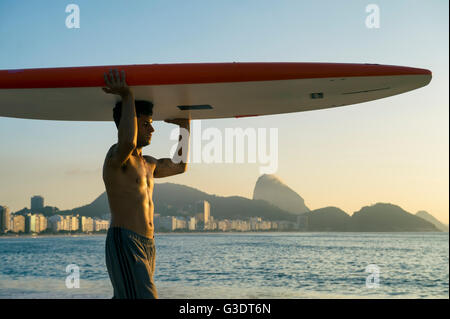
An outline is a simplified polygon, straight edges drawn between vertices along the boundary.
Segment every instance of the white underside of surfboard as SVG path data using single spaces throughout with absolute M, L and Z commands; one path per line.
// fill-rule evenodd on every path
M 396 75 L 394 76 L 377 76 L 305 79 L 266 81 L 171 85 L 132 86 L 136 99 L 150 101 L 154 103 L 153 120 L 162 120 L 174 118 L 208 119 L 277 114 L 308 111 L 355 104 L 379 99 L 413 90 L 427 85 L 431 80 L 431 75 Z M 5 89 L 0 90 L 0 116 L 31 119 L 85 121 L 112 121 L 112 109 L 120 97 L 104 93 L 101 87 L 78 87 L 74 88 Z

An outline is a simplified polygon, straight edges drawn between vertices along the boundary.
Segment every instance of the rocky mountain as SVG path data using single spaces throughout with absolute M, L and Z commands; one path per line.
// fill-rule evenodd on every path
M 427 212 L 425 211 L 418 211 L 415 215 L 431 223 L 442 232 L 449 232 L 449 226 L 442 223 L 433 216 Z
M 308 212 L 301 215 L 300 219 L 301 229 L 303 230 L 320 232 L 321 231 L 334 231 L 338 232 L 343 231 L 353 231 L 352 227 L 351 218 L 347 213 L 340 209 L 336 207 L 325 207 Z
M 311 210 L 305 205 L 304 199 L 280 180 L 279 178 L 274 175 L 270 175 L 264 174 L 258 178 L 254 188 L 253 199 L 256 200 L 264 200 L 288 212 L 295 214 L 302 214 Z
M 405 211 L 398 206 L 385 203 L 378 203 L 374 205 L 364 207 L 359 211 L 354 213 L 351 218 L 352 222 L 352 228 L 354 231 L 369 232 L 395 232 L 408 231 L 412 232 L 417 231 L 417 232 L 426 231 L 439 231 L 433 224 L 423 219 Z

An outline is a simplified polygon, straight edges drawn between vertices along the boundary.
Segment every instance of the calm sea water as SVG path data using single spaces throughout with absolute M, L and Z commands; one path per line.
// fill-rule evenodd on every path
M 160 298 L 413 298 L 449 298 L 449 233 L 236 233 L 232 234 L 156 234 L 157 253 L 155 279 Z M 105 236 L 53 237 L 38 237 L 0 238 L 0 298 L 112 298 L 112 291 L 104 260 Z M 80 288 L 66 288 L 66 266 L 73 263 L 79 267 Z M 380 273 L 366 271 L 366 266 L 375 264 Z

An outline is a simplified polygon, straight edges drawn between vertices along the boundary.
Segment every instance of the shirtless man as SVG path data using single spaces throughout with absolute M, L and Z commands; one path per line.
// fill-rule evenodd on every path
M 118 129 L 118 142 L 110 147 L 105 159 L 103 169 L 103 178 L 105 185 L 111 213 L 111 223 L 106 240 L 106 263 L 108 271 L 114 290 L 114 298 L 158 298 L 157 292 L 153 279 L 153 275 L 155 267 L 155 251 L 153 213 L 154 207 L 152 199 L 154 178 L 166 177 L 185 172 L 187 168 L 187 161 L 188 149 L 183 150 L 179 143 L 179 154 L 182 158 L 181 163 L 168 158 L 158 159 L 148 156 L 142 155 L 142 148 L 150 144 L 152 134 L 155 130 L 152 126 L 152 103 L 144 101 L 135 101 L 132 90 L 127 86 L 124 71 L 110 70 L 104 74 L 106 88 L 103 88 L 104 92 L 121 96 L 122 101 L 116 104 L 114 111 L 114 120 Z M 165 120 L 165 122 L 176 124 L 190 132 L 190 121 L 187 119 Z M 188 140 L 185 145 L 190 145 Z

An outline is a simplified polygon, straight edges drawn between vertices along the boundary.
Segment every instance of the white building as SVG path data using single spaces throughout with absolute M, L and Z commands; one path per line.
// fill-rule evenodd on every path
M 81 216 L 80 221 L 81 227 L 81 231 L 84 232 L 93 232 L 94 230 L 94 221 L 91 217 Z
M 79 222 L 78 217 L 70 215 L 68 215 L 63 217 L 63 230 L 68 231 L 77 231 L 79 228 Z
M 11 230 L 16 233 L 22 232 L 23 234 L 25 231 L 25 217 L 21 215 L 15 215 L 11 218 L 12 222 L 12 225 Z
M 210 204 L 208 201 L 204 200 L 196 203 L 196 208 L 195 206 L 196 213 L 195 217 L 199 222 L 203 224 L 203 229 L 208 229 L 208 227 L 210 220 Z
M 181 217 L 175 217 L 176 222 L 176 226 L 175 229 L 187 229 L 187 224 L 186 219 L 185 219 Z
M 250 230 L 250 226 L 249 222 L 241 220 L 232 220 L 231 223 L 231 228 L 232 230 L 241 231 L 248 231 Z
M 259 217 L 251 217 L 249 221 L 250 223 L 250 230 L 259 230 L 259 224 L 260 224 L 262 219 Z
M 196 218 L 194 217 L 189 217 L 188 220 L 188 230 L 192 231 L 196 229 Z
M 0 232 L 7 232 L 10 228 L 10 211 L 8 207 L 6 206 L 0 206 Z
M 259 230 L 270 230 L 271 228 L 271 222 L 269 221 L 261 221 L 259 225 Z
M 35 218 L 35 227 L 36 233 L 38 233 L 46 230 L 48 226 L 48 222 L 46 217 L 42 214 L 37 214 Z
M 93 224 L 94 231 L 98 232 L 96 231 L 108 230 L 109 226 L 109 222 L 108 220 L 94 219 Z
M 225 232 L 226 231 L 230 231 L 231 229 L 231 225 L 232 225 L 230 220 L 224 219 L 226 220 L 222 220 L 218 221 L 218 229 Z
M 155 230 L 158 231 L 173 231 L 177 229 L 188 229 L 189 225 L 190 219 L 188 222 L 184 217 L 164 216 L 155 215 L 154 218 L 155 226 Z M 195 221 L 194 223 L 194 230 L 195 228 Z
M 34 214 L 28 213 L 25 217 L 25 231 L 28 233 L 36 233 L 36 215 Z
M 155 220 L 157 220 L 157 224 L 155 223 L 157 230 L 162 231 L 171 231 L 175 230 L 177 225 L 176 218 L 172 216 L 160 216 Z

